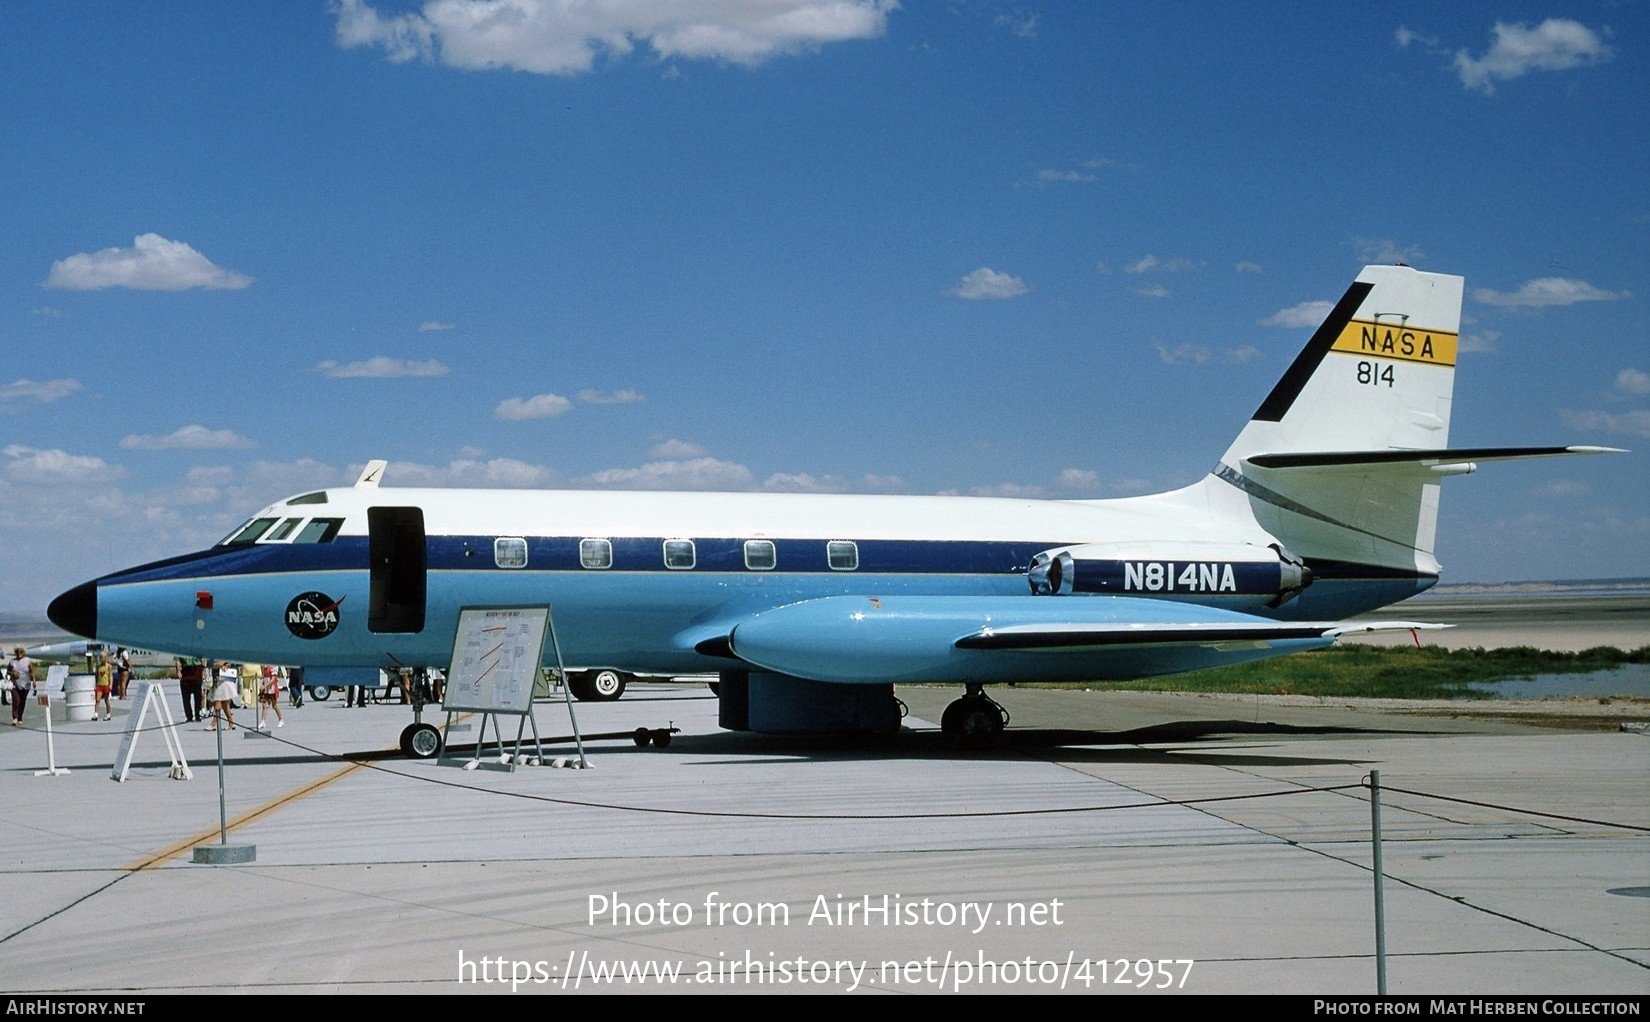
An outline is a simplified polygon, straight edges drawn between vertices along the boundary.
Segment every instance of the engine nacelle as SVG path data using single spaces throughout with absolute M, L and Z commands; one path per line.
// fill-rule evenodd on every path
M 1043 551 L 1034 557 L 1027 573 L 1032 593 L 1040 595 L 1097 594 L 1169 599 L 1238 609 L 1281 606 L 1312 583 L 1312 574 L 1302 561 L 1277 543 L 1267 547 L 1236 543 L 1185 542 L 1181 543 L 1139 543 L 1085 544 Z

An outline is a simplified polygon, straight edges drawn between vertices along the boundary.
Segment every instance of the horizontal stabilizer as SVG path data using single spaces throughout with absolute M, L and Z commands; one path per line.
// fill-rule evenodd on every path
M 1584 454 L 1611 453 L 1625 453 L 1622 449 L 1605 447 L 1571 446 L 1553 447 L 1457 448 L 1401 450 L 1305 452 L 1255 455 L 1242 460 L 1260 468 L 1278 469 L 1410 464 L 1422 467 L 1469 462 L 1501 461 Z
M 1329 630 L 1324 634 L 1335 637 L 1356 634 L 1389 631 L 1441 630 L 1456 627 L 1450 624 L 1428 623 L 1401 621 L 1374 621 L 1368 622 L 1343 623 Z

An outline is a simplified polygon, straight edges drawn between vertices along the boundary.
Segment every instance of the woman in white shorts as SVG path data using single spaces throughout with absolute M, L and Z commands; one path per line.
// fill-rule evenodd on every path
M 207 699 L 213 711 L 213 720 L 204 730 L 216 730 L 219 716 L 226 720 L 228 729 L 235 729 L 232 713 L 232 709 L 239 683 L 239 672 L 234 664 L 220 663 L 216 665 L 215 683 Z

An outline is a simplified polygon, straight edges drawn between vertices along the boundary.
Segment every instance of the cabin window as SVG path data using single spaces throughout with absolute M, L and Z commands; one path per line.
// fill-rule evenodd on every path
M 509 537 L 495 538 L 494 546 L 495 564 L 501 568 L 514 569 L 526 567 L 528 559 L 528 550 L 525 538 Z
M 696 559 L 694 542 L 690 540 L 666 540 L 663 545 L 665 566 L 674 570 L 684 570 L 694 568 Z
M 766 540 L 747 540 L 744 544 L 744 557 L 746 569 L 755 570 L 772 570 L 776 565 L 776 552 L 774 543 Z
M 220 545 L 230 545 L 249 544 L 258 540 L 278 519 L 272 517 L 254 519 L 247 523 L 240 529 L 223 540 Z
M 293 539 L 293 543 L 330 543 L 340 530 L 344 519 L 334 518 L 317 518 L 309 521 Z
M 842 571 L 848 571 L 857 570 L 859 565 L 857 545 L 854 541 L 828 541 L 827 546 L 827 553 L 828 563 L 831 570 Z
M 275 542 L 287 539 L 303 520 L 302 518 L 286 518 L 276 528 L 263 538 L 263 542 Z
M 612 547 L 611 542 L 606 539 L 581 539 L 580 544 L 580 562 L 582 567 L 588 569 L 603 569 L 610 568 L 613 562 Z

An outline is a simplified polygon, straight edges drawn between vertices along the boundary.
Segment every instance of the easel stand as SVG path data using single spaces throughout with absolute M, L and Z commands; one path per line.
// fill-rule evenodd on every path
M 173 718 L 162 696 L 160 683 L 153 680 L 145 680 L 136 682 L 135 711 L 128 714 L 127 723 L 111 774 L 112 779 L 122 783 L 126 779 L 134 753 L 137 738 L 152 713 L 166 744 L 171 760 L 168 776 L 173 779 L 188 780 L 193 776 L 182 749 Z
M 475 769 L 479 767 L 489 721 L 492 723 L 498 751 L 498 761 L 502 764 L 508 764 L 512 772 L 522 760 L 522 744 L 527 726 L 531 722 L 534 756 L 527 761 L 528 765 L 538 765 L 544 761 L 542 742 L 532 712 L 510 714 L 488 711 L 483 713 L 474 757 L 465 765 L 464 769 Z M 518 716 L 518 732 L 516 736 L 514 754 L 505 752 L 503 736 L 499 716 Z M 448 711 L 446 729 L 450 735 L 454 712 Z
M 545 759 L 533 709 L 532 691 L 539 674 L 546 634 L 555 643 L 550 607 L 513 606 L 509 607 L 464 607 L 460 612 L 444 703 L 447 714 L 443 750 L 456 713 L 475 712 L 483 715 L 474 758 L 464 768 L 478 769 L 486 739 L 488 721 L 492 722 L 500 763 L 508 764 L 512 772 L 522 760 L 522 742 L 529 721 L 532 726 L 534 755 L 529 764 L 542 764 Z M 500 716 L 517 716 L 518 728 L 513 756 L 505 751 Z M 587 767 L 575 720 L 573 727 L 579 750 L 579 768 Z M 560 646 L 556 646 L 556 663 L 561 668 Z

